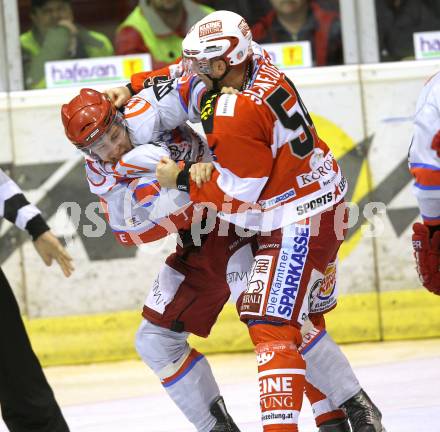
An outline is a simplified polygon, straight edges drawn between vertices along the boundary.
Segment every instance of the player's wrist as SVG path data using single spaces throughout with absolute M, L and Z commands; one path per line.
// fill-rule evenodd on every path
M 130 94 L 131 97 L 135 95 L 137 93 L 134 90 L 132 85 L 131 82 L 127 84 L 126 83 L 126 88 L 129 90 Z
M 180 163 L 179 166 L 182 168 L 180 172 L 178 172 L 176 179 L 176 185 L 178 190 L 190 193 L 190 169 L 193 164 L 193 162 L 184 162 L 183 167 Z

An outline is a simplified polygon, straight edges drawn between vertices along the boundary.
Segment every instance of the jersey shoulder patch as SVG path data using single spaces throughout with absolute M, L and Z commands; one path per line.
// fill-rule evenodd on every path
M 135 117 L 139 116 L 148 110 L 152 105 L 145 99 L 137 95 L 130 98 L 124 108 L 124 116 L 126 119 Z
M 203 127 L 205 134 L 212 133 L 214 122 L 215 109 L 218 98 L 220 95 L 219 93 L 211 92 L 206 92 L 203 96 L 201 102 L 201 112 L 200 116 Z
M 218 116 L 224 116 L 233 117 L 235 113 L 235 105 L 237 101 L 237 95 L 235 94 L 224 94 L 219 97 L 217 104 L 215 115 Z

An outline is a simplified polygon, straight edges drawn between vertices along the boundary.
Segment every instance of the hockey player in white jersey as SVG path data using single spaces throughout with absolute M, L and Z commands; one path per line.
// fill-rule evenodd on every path
M 230 287 L 226 282 L 226 272 L 236 271 L 243 274 L 251 263 L 233 257 L 252 256 L 248 239 L 240 238 L 233 232 L 217 237 L 218 225 L 212 228 L 213 235 L 200 234 L 200 247 L 194 246 L 186 234 L 191 224 L 192 210 L 187 192 L 161 190 L 155 179 L 155 165 L 162 156 L 167 155 L 181 161 L 201 161 L 205 156 L 206 145 L 186 124 L 169 132 L 159 133 L 164 127 L 149 103 L 141 94 L 131 100 L 122 114 L 117 111 L 104 94 L 90 89 L 82 89 L 79 95 L 62 107 L 62 118 L 67 137 L 86 154 L 86 171 L 91 191 L 99 196 L 104 203 L 110 224 L 118 240 L 125 245 L 150 242 L 176 231 L 180 233 L 181 240 L 160 271 L 144 307 L 144 319 L 138 331 L 136 346 L 139 353 L 148 366 L 158 375 L 166 391 L 199 432 L 235 432 L 239 431 L 226 409 L 217 384 L 205 357 L 189 346 L 187 340 L 189 332 L 206 337 L 230 294 Z
M 440 163 L 440 72 L 426 83 L 418 99 L 414 121 L 414 131 L 411 146 L 409 152 L 409 169 L 415 180 L 413 190 L 418 202 L 423 223 L 416 222 L 413 226 L 412 242 L 419 276 L 423 286 L 433 293 L 440 296 Z

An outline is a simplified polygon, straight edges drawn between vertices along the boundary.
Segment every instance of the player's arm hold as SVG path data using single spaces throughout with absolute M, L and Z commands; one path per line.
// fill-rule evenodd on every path
M 244 203 L 255 205 L 267 181 L 272 169 L 273 161 L 272 151 L 270 145 L 272 138 L 268 133 L 272 119 L 264 106 L 258 107 L 243 95 L 221 95 L 216 102 L 211 105 L 211 109 L 207 110 L 210 102 L 205 100 L 205 107 L 202 118 L 209 145 L 214 154 L 214 162 L 215 170 L 210 180 L 198 188 L 195 182 L 190 179 L 190 191 L 191 199 L 196 202 L 211 202 L 218 210 L 226 200 L 232 203 L 231 212 L 235 212 L 245 207 Z
M 130 87 L 134 94 L 138 93 L 142 90 L 151 86 L 154 85 L 157 80 L 160 79 L 166 80 L 178 77 L 181 73 L 181 58 L 178 58 L 175 63 L 156 70 L 150 71 L 145 71 L 137 73 L 132 75 L 130 81 Z

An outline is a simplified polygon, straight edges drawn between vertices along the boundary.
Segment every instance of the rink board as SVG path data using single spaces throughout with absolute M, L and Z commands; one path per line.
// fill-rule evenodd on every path
M 372 293 L 342 296 L 337 307 L 327 315 L 327 326 L 329 332 L 338 343 L 431 338 L 440 337 L 440 303 L 435 296 L 423 289 L 382 293 L 379 297 Z M 35 350 L 44 365 L 80 364 L 122 360 L 138 358 L 134 348 L 134 336 L 141 319 L 140 311 L 127 311 L 109 314 L 69 317 L 61 317 L 25 320 Z M 213 329 L 209 338 L 205 339 L 192 336 L 189 341 L 195 348 L 204 353 L 244 352 L 252 349 L 246 326 L 238 320 L 234 304 L 228 303 L 225 307 Z M 378 300 L 381 306 L 381 317 L 377 312 Z M 383 335 L 380 331 L 381 319 L 383 327 Z
M 12 285 L 24 314 L 30 318 L 29 325 L 35 345 L 45 364 L 60 364 L 115 360 L 134 357 L 133 337 L 140 318 L 139 311 L 160 267 L 176 243 L 172 237 L 137 248 L 123 248 L 115 240 L 105 223 L 96 199 L 88 190 L 81 158 L 64 136 L 59 114 L 60 106 L 76 93 L 78 89 L 56 89 L 0 94 L 0 125 L 7 136 L 0 157 L 0 166 L 14 165 L 14 177 L 26 192 L 26 196 L 40 207 L 57 235 L 64 237 L 75 262 L 76 271 L 70 279 L 64 278 L 59 269 L 47 269 L 36 254 L 30 242 L 23 242 L 15 229 L 5 222 L 0 227 L 0 263 Z M 328 142 L 348 179 L 349 187 L 346 201 L 350 201 L 355 218 L 340 252 L 338 283 L 341 304 L 329 317 L 329 329 L 338 341 L 343 342 L 440 336 L 440 299 L 420 290 L 411 249 L 411 226 L 418 216 L 418 209 L 412 193 L 406 158 L 411 135 L 411 120 L 416 100 L 425 80 L 440 68 L 439 61 L 427 61 L 293 70 L 286 72 L 298 88 L 310 112 L 319 135 Z M 250 350 L 245 327 L 238 323 L 233 306 L 228 305 L 210 339 L 195 344 L 207 352 Z M 383 203 L 383 207 L 371 208 L 371 202 Z

